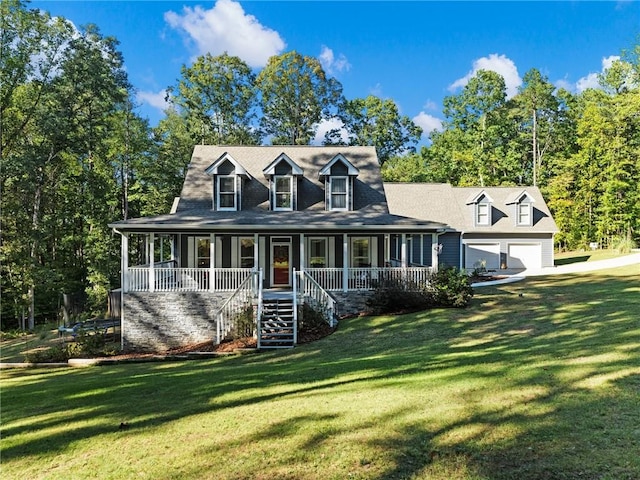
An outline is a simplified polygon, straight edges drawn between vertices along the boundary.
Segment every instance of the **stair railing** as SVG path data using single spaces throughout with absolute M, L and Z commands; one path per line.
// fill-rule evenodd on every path
M 300 277 L 301 285 L 300 285 L 303 297 L 313 308 L 320 311 L 329 325 L 334 328 L 337 323 L 337 305 L 334 299 L 318 282 L 305 271 L 300 271 Z M 296 297 L 294 289 L 294 299 Z M 295 290 L 295 281 L 294 288 Z
M 254 269 L 249 276 L 246 277 L 239 286 L 223 304 L 218 311 L 216 315 L 216 343 L 219 344 L 236 326 L 237 321 L 245 315 L 251 315 L 252 320 L 256 318 L 253 309 L 253 301 L 255 297 L 255 279 L 259 272 Z M 259 300 L 262 292 L 262 281 L 257 285 Z
M 254 335 L 257 341 L 257 349 L 261 349 L 261 340 L 260 329 L 262 320 L 263 310 L 263 270 L 259 269 L 257 277 L 257 283 L 256 287 L 257 293 L 257 302 L 256 321 Z
M 296 282 L 297 276 L 296 270 L 297 269 L 293 268 L 293 280 L 292 284 L 293 290 L 293 341 L 294 345 L 297 344 L 298 322 L 298 307 L 297 284 L 297 280 Z

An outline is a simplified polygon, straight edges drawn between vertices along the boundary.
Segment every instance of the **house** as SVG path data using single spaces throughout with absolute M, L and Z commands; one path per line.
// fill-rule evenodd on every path
M 125 348 L 154 351 L 206 340 L 220 341 L 239 328 L 241 318 L 256 323 L 259 346 L 290 346 L 296 342 L 298 304 L 307 302 L 324 311 L 329 322 L 338 314 L 361 312 L 370 291 L 381 279 L 424 281 L 441 261 L 440 255 L 450 255 L 454 265 L 458 258 L 457 235 L 445 221 L 434 221 L 424 216 L 410 217 L 389 212 L 375 147 L 251 146 L 221 146 L 203 145 L 195 147 L 181 194 L 168 214 L 116 222 L 110 225 L 122 238 L 122 343 Z M 436 246 L 447 244 L 441 252 Z
M 444 243 L 441 258 L 447 258 L 449 263 L 469 270 L 478 269 L 494 270 L 503 269 L 538 269 L 554 266 L 553 238 L 558 229 L 538 187 L 453 187 L 447 184 L 403 183 L 385 183 L 385 190 L 390 212 L 397 215 L 446 223 L 452 230 L 444 236 L 450 242 Z M 409 262 L 415 258 L 414 249 L 409 248 Z M 457 252 L 446 252 L 457 247 Z

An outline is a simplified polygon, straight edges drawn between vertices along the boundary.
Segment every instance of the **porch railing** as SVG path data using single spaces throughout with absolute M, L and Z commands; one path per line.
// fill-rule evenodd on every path
M 297 285 L 298 290 L 305 302 L 308 302 L 315 310 L 319 310 L 323 315 L 328 324 L 332 327 L 336 326 L 337 308 L 336 303 L 332 296 L 306 271 L 297 272 L 295 285 Z
M 350 268 L 346 269 L 340 268 L 313 268 L 305 269 L 305 272 L 325 290 L 330 291 L 340 291 L 369 290 L 373 289 L 382 282 L 396 281 L 407 282 L 418 284 L 424 283 L 428 281 L 433 271 L 431 267 L 363 267 L 359 268 Z
M 153 267 L 153 291 L 169 292 L 174 291 L 234 291 L 251 275 L 252 269 L 248 268 L 179 268 Z M 127 272 L 127 291 L 151 291 L 150 284 L 150 267 L 128 267 Z

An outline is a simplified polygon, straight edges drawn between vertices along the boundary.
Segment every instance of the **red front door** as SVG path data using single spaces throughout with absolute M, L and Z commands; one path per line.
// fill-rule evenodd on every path
M 286 286 L 290 285 L 290 253 L 291 245 L 282 243 L 272 244 L 273 271 L 272 282 L 274 286 Z

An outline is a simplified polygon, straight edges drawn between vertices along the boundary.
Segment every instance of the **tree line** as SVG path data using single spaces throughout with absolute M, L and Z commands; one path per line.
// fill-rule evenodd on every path
M 253 71 L 239 57 L 202 55 L 191 66 L 183 66 L 175 84 L 167 89 L 168 108 L 156 127 L 138 114 L 134 90 L 128 80 L 117 39 L 102 35 L 95 25 L 78 29 L 66 20 L 29 7 L 20 0 L 4 0 L 0 5 L 0 175 L 2 180 L 0 257 L 2 329 L 20 323 L 32 329 L 37 319 L 53 319 L 59 313 L 61 293 L 85 292 L 90 310 L 104 310 L 108 290 L 119 286 L 120 238 L 106 226 L 116 220 L 166 213 L 180 190 L 194 144 L 309 144 L 316 141 L 323 121 L 331 123 L 320 144 L 376 146 L 386 180 L 448 182 L 457 185 L 540 185 L 562 230 L 557 242 L 567 248 L 638 232 L 639 117 L 638 55 L 615 63 L 602 78 L 603 88 L 576 95 L 555 88 L 536 70 L 528 72 L 518 95 L 507 101 L 503 78 L 492 72 L 479 72 L 460 94 L 445 98 L 443 130 L 430 133 L 430 145 L 415 151 L 423 130 L 401 113 L 393 100 L 370 97 L 345 99 L 340 83 L 326 74 L 318 60 L 293 51 L 272 57 L 260 72 Z

